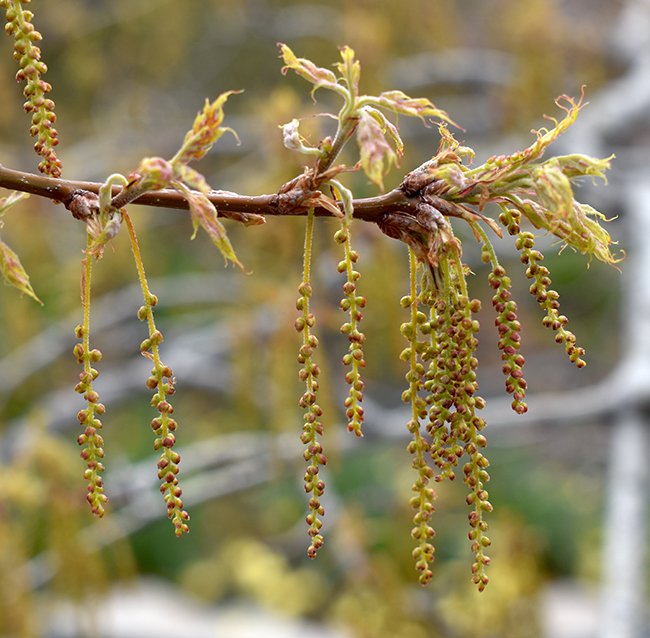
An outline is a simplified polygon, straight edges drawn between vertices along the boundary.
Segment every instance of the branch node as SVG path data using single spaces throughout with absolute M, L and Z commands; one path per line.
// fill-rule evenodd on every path
M 81 189 L 77 189 L 72 192 L 70 197 L 63 202 L 65 206 L 71 213 L 75 219 L 86 222 L 99 213 L 99 196 L 95 193 Z

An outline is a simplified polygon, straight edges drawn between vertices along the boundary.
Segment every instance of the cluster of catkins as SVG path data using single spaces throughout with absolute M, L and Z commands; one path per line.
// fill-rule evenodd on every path
M 520 326 L 509 277 L 497 258 L 483 225 L 501 235 L 499 224 L 481 212 L 490 201 L 501 208 L 499 222 L 515 240 L 533 295 L 544 313 L 543 319 L 576 367 L 584 367 L 583 352 L 559 311 L 559 301 L 532 232 L 521 230 L 522 215 L 537 229 L 550 232 L 571 247 L 610 264 L 617 262 L 609 248 L 612 239 L 600 223 L 603 214 L 575 200 L 571 182 L 584 176 L 603 177 L 611 158 L 598 159 L 570 154 L 542 161 L 545 149 L 574 122 L 583 103 L 563 95 L 556 103 L 566 114 L 550 128 L 537 130 L 535 142 L 521 152 L 491 157 L 481 166 L 470 168 L 474 152 L 454 139 L 446 125 L 454 122 L 426 98 L 413 98 L 397 90 L 367 96 L 360 91 L 360 66 L 352 49 L 343 46 L 334 69 L 319 67 L 280 44 L 284 74 L 290 70 L 312 84 L 312 94 L 319 89 L 332 91 L 343 101 L 339 114 L 329 114 L 337 123 L 336 133 L 313 145 L 301 136 L 299 118 L 282 127 L 285 147 L 313 158 L 302 174 L 283 185 L 274 197 L 276 214 L 306 214 L 303 276 L 298 291 L 296 329 L 300 334 L 299 377 L 305 385 L 299 404 L 303 410 L 302 442 L 307 465 L 303 485 L 309 497 L 306 520 L 311 541 L 307 554 L 313 558 L 325 541 L 321 532 L 325 484 L 321 472 L 327 461 L 323 448 L 323 415 L 318 399 L 320 369 L 314 358 L 319 342 L 314 332 L 316 319 L 310 309 L 312 248 L 316 207 L 337 218 L 340 225 L 333 238 L 344 252 L 336 270 L 345 277 L 340 307 L 347 315 L 341 329 L 349 346 L 342 359 L 348 391 L 344 403 L 348 431 L 362 437 L 365 334 L 359 329 L 367 299 L 359 293 L 358 253 L 352 248 L 350 229 L 355 215 L 353 194 L 336 177 L 357 169 L 382 190 L 385 173 L 402 157 L 405 148 L 394 119 L 399 116 L 438 122 L 441 140 L 436 156 L 411 173 L 383 201 L 384 211 L 373 220 L 383 232 L 408 244 L 410 265 L 409 291 L 400 304 L 409 314 L 400 331 L 408 343 L 400 358 L 409 366 L 402 400 L 410 406 L 408 450 L 417 476 L 412 486 L 414 561 L 422 585 L 432 579 L 434 482 L 454 479 L 459 467 L 467 490 L 473 580 L 482 591 L 488 583 L 486 548 L 490 545 L 484 514 L 493 510 L 485 486 L 489 479 L 483 419 L 478 414 L 486 403 L 478 394 L 476 355 L 480 301 L 469 298 L 460 241 L 455 237 L 449 219 L 464 220 L 482 244 L 482 260 L 491 265 L 489 277 L 506 391 L 512 396 L 512 409 L 521 414 L 527 410 Z M 135 232 L 125 207 L 149 191 L 167 188 L 186 202 L 194 230 L 203 229 L 227 261 L 241 267 L 214 203 L 215 193 L 190 163 L 201 159 L 228 128 L 221 126 L 229 91 L 204 105 L 173 158 L 146 157 L 129 177 L 114 173 L 95 193 L 75 191 L 65 205 L 88 229 L 81 284 L 84 319 L 75 331 L 74 357 L 83 368 L 75 389 L 87 402 L 77 416 L 83 431 L 78 438 L 88 483 L 87 500 L 96 516 L 104 515 L 102 414 L 106 411 L 94 386 L 102 353 L 90 347 L 90 296 L 92 264 L 126 222 L 144 302 L 136 314 L 149 328 L 139 352 L 153 363 L 146 385 L 153 393 L 150 404 L 158 413 L 152 420 L 160 490 L 178 537 L 189 530 L 178 479 L 180 455 L 175 449 L 177 424 L 170 399 L 175 392 L 173 371 L 161 361 L 159 349 L 164 336 L 156 327 L 153 311 L 158 299 L 149 290 Z M 53 101 L 47 97 L 52 87 L 41 78 L 47 70 L 36 42 L 42 39 L 31 23 L 33 14 L 24 7 L 30 0 L 0 0 L 6 15 L 6 32 L 13 38 L 18 80 L 25 83 L 25 110 L 31 114 L 30 134 L 35 137 L 40 171 L 56 179 L 62 167 L 54 149 L 58 144 Z M 16 255 L 0 241 L 0 266 L 5 279 L 38 300 Z M 359 161 L 352 167 L 334 163 L 343 147 L 356 140 Z M 265 222 L 254 207 L 232 215 L 247 225 Z M 20 197 L 0 199 L 0 214 Z

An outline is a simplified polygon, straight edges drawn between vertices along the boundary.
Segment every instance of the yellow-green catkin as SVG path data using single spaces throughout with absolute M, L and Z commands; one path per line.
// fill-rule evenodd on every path
M 78 363 L 84 367 L 74 391 L 81 393 L 86 401 L 86 408 L 78 411 L 77 418 L 84 431 L 77 437 L 78 444 L 83 447 L 80 455 L 86 463 L 84 477 L 88 482 L 86 498 L 94 514 L 100 518 L 106 513 L 104 506 L 108 499 L 104 492 L 102 473 L 105 469 L 102 461 L 104 457 L 103 438 L 99 432 L 103 426 L 98 416 L 105 414 L 105 406 L 100 401 L 99 395 L 92 385 L 99 373 L 92 365 L 101 360 L 102 354 L 98 349 L 90 349 L 90 316 L 92 257 L 87 252 L 82 262 L 81 292 L 83 311 L 83 323 L 75 327 L 75 336 L 82 341 L 74 346 L 73 353 Z M 88 249 L 92 240 L 88 233 Z
M 516 301 L 512 298 L 511 287 L 511 281 L 507 274 L 505 269 L 499 262 L 495 252 L 485 232 L 477 226 L 477 231 L 483 240 L 482 253 L 482 262 L 492 264 L 492 270 L 488 276 L 488 283 L 494 291 L 492 298 L 492 304 L 496 313 L 495 324 L 498 334 L 497 346 L 501 353 L 502 365 L 502 371 L 505 377 L 505 389 L 513 398 L 511 406 L 516 413 L 523 414 L 527 411 L 528 407 L 524 400 L 526 393 L 527 385 L 523 370 L 525 359 L 521 352 L 521 325 L 518 318 L 518 309 Z M 507 224 L 509 232 L 514 229 L 511 224 Z
M 484 550 L 490 545 L 484 513 L 492 510 L 485 484 L 490 479 L 486 469 L 490 465 L 482 451 L 487 441 L 481 432 L 485 426 L 484 420 L 476 413 L 486 405 L 484 399 L 479 395 L 476 372 L 478 361 L 475 354 L 478 343 L 477 336 L 480 326 L 475 316 L 482 307 L 478 299 L 469 299 L 466 281 L 466 273 L 458 249 L 451 247 L 440 255 L 437 279 L 439 283 L 435 290 L 436 302 L 433 306 L 435 313 L 432 317 L 432 343 L 435 344 L 435 371 L 427 400 L 431 407 L 429 411 L 431 433 L 433 438 L 432 456 L 439 471 L 436 480 L 455 479 L 454 469 L 463 457 L 467 459 L 462 468 L 463 480 L 469 489 L 466 502 L 472 509 L 468 515 L 470 527 L 469 537 L 475 560 L 472 567 L 473 580 L 481 592 L 489 582 L 485 569 L 490 561 Z
M 410 500 L 411 507 L 416 510 L 413 520 L 412 536 L 416 542 L 416 546 L 412 552 L 420 583 L 425 586 L 431 579 L 433 574 L 430 565 L 434 560 L 435 548 L 430 541 L 436 533 L 429 522 L 434 510 L 435 493 L 430 484 L 435 472 L 428 462 L 430 444 L 421 431 L 421 420 L 427 416 L 427 404 L 420 394 L 424 386 L 424 376 L 425 370 L 421 358 L 428 344 L 421 339 L 421 326 L 427 323 L 427 316 L 419 310 L 419 294 L 417 288 L 417 263 L 413 250 L 409 248 L 410 279 L 409 294 L 401 299 L 402 307 L 409 310 L 409 320 L 401 325 L 401 332 L 410 345 L 401 352 L 401 359 L 408 363 L 409 369 L 405 377 L 409 387 L 402 393 L 402 400 L 410 404 L 411 414 L 407 426 L 412 438 L 407 447 L 408 452 L 412 455 L 412 467 L 417 473 L 417 477 L 411 488 L 414 493 Z
M 160 486 L 167 508 L 167 514 L 174 526 L 175 534 L 179 537 L 189 531 L 188 521 L 189 515 L 183 505 L 181 488 L 178 481 L 180 454 L 173 449 L 176 441 L 177 422 L 172 416 L 174 409 L 169 399 L 175 392 L 173 371 L 160 360 L 159 347 L 163 340 L 163 335 L 156 327 L 152 309 L 157 305 L 158 299 L 150 290 L 147 282 L 134 227 L 128 214 L 124 212 L 124 219 L 127 225 L 144 300 L 144 305 L 139 308 L 137 315 L 140 320 L 147 322 L 149 336 L 140 343 L 140 352 L 154 363 L 146 383 L 148 388 L 155 391 L 150 403 L 160 414 L 151 420 L 151 426 L 156 435 L 154 442 L 154 450 L 161 452 L 158 462 L 158 477 L 162 482 Z
M 5 9 L 6 17 L 5 32 L 14 38 L 14 59 L 19 63 L 19 70 L 16 75 L 16 81 L 26 83 L 23 93 L 26 100 L 23 107 L 26 112 L 32 114 L 30 136 L 37 138 L 34 147 L 37 154 L 43 158 L 38 167 L 39 171 L 56 178 L 61 176 L 62 165 L 54 149 L 59 143 L 57 130 L 53 127 L 56 121 L 55 104 L 47 95 L 52 89 L 51 85 L 42 79 L 47 70 L 47 66 L 41 59 L 41 50 L 35 43 L 40 41 L 42 37 L 32 24 L 33 13 L 22 6 L 30 0 L 0 0 L 0 6 Z
M 357 283 L 361 275 L 354 267 L 359 257 L 358 253 L 351 248 L 349 222 L 346 216 L 341 219 L 341 227 L 334 235 L 334 240 L 344 246 L 344 259 L 338 263 L 338 271 L 346 274 L 346 281 L 343 285 L 344 296 L 340 302 L 340 308 L 349 314 L 349 321 L 344 322 L 339 330 L 346 335 L 350 343 L 348 351 L 343 357 L 343 364 L 349 367 L 349 371 L 345 374 L 345 380 L 349 387 L 348 396 L 345 401 L 346 416 L 348 420 L 347 429 L 359 437 L 363 435 L 362 428 L 364 417 L 364 411 L 362 405 L 364 385 L 361 375 L 361 370 L 366 366 L 363 348 L 365 341 L 365 334 L 359 330 L 359 324 L 363 317 L 362 310 L 366 305 L 366 298 L 358 294 Z
M 520 252 L 520 260 L 526 267 L 526 277 L 533 280 L 529 289 L 530 293 L 534 297 L 545 314 L 542 320 L 543 325 L 555 331 L 555 341 L 559 344 L 563 344 L 568 358 L 579 368 L 585 367 L 586 363 L 583 358 L 585 350 L 577 345 L 575 335 L 564 327 L 568 322 L 567 317 L 559 313 L 559 293 L 550 288 L 551 284 L 550 272 L 547 267 L 540 265 L 544 258 L 540 251 L 535 249 L 535 237 L 533 233 L 522 231 L 520 227 L 521 214 L 517 210 L 503 207 L 499 220 L 507 229 L 510 234 L 516 237 L 515 246 Z
M 305 390 L 298 403 L 304 411 L 304 424 L 300 439 L 306 447 L 303 453 L 304 458 L 308 465 L 304 477 L 304 490 L 309 495 L 308 507 L 309 511 L 306 517 L 311 544 L 308 549 L 308 556 L 313 559 L 324 542 L 323 536 L 320 532 L 324 510 L 320 500 L 325 490 L 325 484 L 320 473 L 321 468 L 327 462 L 321 442 L 323 434 L 322 411 L 316 400 L 319 387 L 318 377 L 321 371 L 313 359 L 314 350 L 318 347 L 318 338 L 312 333 L 315 323 L 315 317 L 310 311 L 310 298 L 312 294 L 311 277 L 311 261 L 314 226 L 314 214 L 312 208 L 307 215 L 305 235 L 303 270 L 303 278 L 299 288 L 300 296 L 295 305 L 300 314 L 294 324 L 295 328 L 302 336 L 302 344 L 299 350 L 298 361 L 302 366 L 299 372 L 299 377 L 305 384 Z

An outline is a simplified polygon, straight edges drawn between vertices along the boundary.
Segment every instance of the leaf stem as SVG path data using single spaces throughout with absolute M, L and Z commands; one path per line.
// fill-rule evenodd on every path
M 340 120 L 334 139 L 330 148 L 322 155 L 317 164 L 317 174 L 322 174 L 330 167 L 345 145 L 354 133 L 359 122 L 359 117 L 350 115 Z

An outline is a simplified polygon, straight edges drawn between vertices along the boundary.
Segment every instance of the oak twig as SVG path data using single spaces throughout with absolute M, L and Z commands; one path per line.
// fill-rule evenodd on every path
M 217 190 L 209 193 L 209 199 L 216 207 L 220 216 L 247 224 L 264 223 L 254 215 L 278 215 L 303 216 L 307 214 L 307 208 L 300 206 L 291 209 L 280 205 L 282 196 L 276 193 L 251 196 Z M 0 187 L 27 193 L 51 199 L 67 206 L 72 200 L 76 192 L 83 191 L 98 193 L 102 183 L 61 179 L 10 169 L 0 164 Z M 380 222 L 386 213 L 401 211 L 405 213 L 415 214 L 417 199 L 406 195 L 401 189 L 397 188 L 379 196 L 353 200 L 354 218 L 370 222 Z M 148 191 L 132 202 L 141 205 L 184 210 L 188 210 L 188 203 L 177 191 L 170 189 Z M 316 207 L 314 213 L 318 216 L 333 216 L 331 212 L 321 207 Z M 122 188 L 116 184 L 113 188 L 113 196 L 117 195 Z

